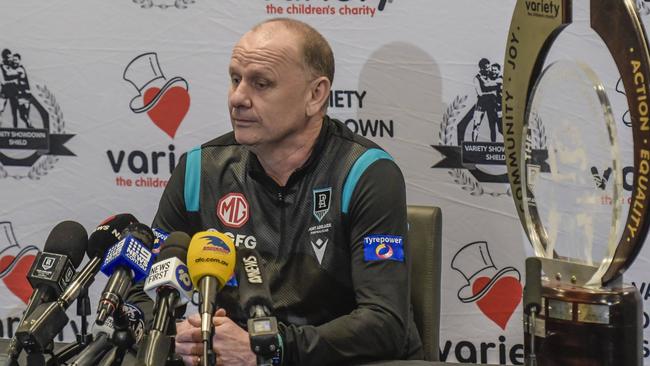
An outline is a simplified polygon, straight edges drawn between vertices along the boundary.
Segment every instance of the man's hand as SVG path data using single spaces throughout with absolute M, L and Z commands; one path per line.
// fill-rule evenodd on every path
M 182 357 L 184 363 L 188 366 L 200 365 L 200 358 L 203 352 L 203 346 L 200 326 L 201 324 L 200 316 L 198 313 L 192 315 L 183 321 L 176 324 L 177 333 L 175 341 L 175 352 Z
M 213 341 L 213 348 L 217 356 L 217 364 L 229 366 L 233 365 L 242 366 L 253 366 L 257 365 L 256 356 L 251 349 L 249 336 L 248 332 L 240 327 L 226 316 L 226 311 L 223 309 L 218 309 L 213 318 L 213 322 L 215 326 Z

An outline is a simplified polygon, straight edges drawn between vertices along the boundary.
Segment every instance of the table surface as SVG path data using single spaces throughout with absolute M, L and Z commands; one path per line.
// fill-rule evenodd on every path
M 416 361 L 380 361 L 364 364 L 358 366 L 392 366 L 439 366 L 460 365 L 456 363 L 438 362 Z M 10 340 L 6 339 L 0 338 L 0 366 L 4 366 L 7 359 L 5 352 Z M 25 356 L 25 352 L 22 352 L 18 362 L 19 365 L 27 365 Z M 55 350 L 60 347 L 64 347 L 66 345 L 59 343 L 55 345 Z M 472 364 L 476 366 L 482 366 L 479 364 Z M 485 366 L 492 366 L 490 365 L 482 364 Z

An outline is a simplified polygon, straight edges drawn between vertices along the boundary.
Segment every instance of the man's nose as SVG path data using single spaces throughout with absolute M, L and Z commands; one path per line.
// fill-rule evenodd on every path
M 242 81 L 237 86 L 233 86 L 230 95 L 230 103 L 232 107 L 237 107 L 250 108 L 252 104 L 249 93 L 249 89 L 247 85 Z

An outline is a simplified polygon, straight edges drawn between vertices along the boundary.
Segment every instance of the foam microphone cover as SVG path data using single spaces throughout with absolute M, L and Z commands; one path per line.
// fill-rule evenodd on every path
M 251 306 L 265 306 L 269 311 L 273 308 L 268 281 L 262 272 L 262 260 L 258 252 L 254 249 L 242 248 L 237 250 L 237 268 L 236 270 L 239 287 L 239 296 L 241 304 L 246 313 L 250 313 Z
M 541 280 L 542 270 L 541 260 L 537 257 L 528 257 L 525 262 L 526 272 L 526 276 L 524 292 L 524 307 L 529 313 L 534 306 L 539 313 L 540 309 L 542 288 Z
M 123 238 L 130 235 L 142 243 L 147 249 L 151 250 L 155 239 L 152 229 L 148 226 L 138 222 L 129 224 L 125 230 L 121 233 L 121 237 Z
M 165 241 L 162 246 L 157 261 L 158 262 L 174 257 L 178 258 L 185 263 L 187 262 L 187 255 L 191 239 L 187 234 L 183 232 L 178 231 L 170 233 Z
M 89 258 L 99 257 L 103 257 L 108 248 L 119 241 L 121 238 L 121 234 L 130 224 L 139 222 L 132 214 L 124 213 L 112 216 L 103 221 L 91 234 L 88 240 L 88 247 L 87 252 Z
M 79 266 L 87 249 L 89 240 L 87 232 L 81 224 L 73 221 L 63 221 L 54 227 L 47 238 L 42 252 L 54 253 L 68 256 L 70 260 L 75 268 Z
M 199 287 L 198 283 L 203 277 L 208 276 L 216 278 L 219 284 L 219 290 L 223 287 L 233 274 L 236 260 L 235 246 L 232 238 L 220 232 L 214 231 L 203 231 L 195 234 L 190 243 L 187 255 L 187 264 L 192 282 L 197 289 Z

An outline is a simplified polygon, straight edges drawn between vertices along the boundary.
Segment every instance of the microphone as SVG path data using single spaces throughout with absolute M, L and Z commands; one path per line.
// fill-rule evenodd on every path
M 273 307 L 268 282 L 263 280 L 260 267 L 261 259 L 258 252 L 254 249 L 242 248 L 237 250 L 237 277 L 239 285 L 239 298 L 244 310 L 251 318 L 256 317 L 261 317 L 270 315 Z
M 39 305 L 17 329 L 16 336 L 23 346 L 35 350 L 42 350 L 64 327 L 69 319 L 65 311 L 79 295 L 82 289 L 86 288 L 93 282 L 102 262 L 103 255 L 107 248 L 119 240 L 121 231 L 130 224 L 138 221 L 132 214 L 119 214 L 104 220 L 91 234 L 88 240 L 87 254 L 91 259 L 70 283 L 69 285 L 56 301 L 52 303 Z
M 101 271 L 110 277 L 105 287 L 98 306 L 96 322 L 100 325 L 110 316 L 121 303 L 132 283 L 137 282 L 145 278 L 151 266 L 153 257 L 151 250 L 154 239 L 154 235 L 149 227 L 140 223 L 133 223 L 123 232 L 120 241 L 111 247 L 107 252 L 101 267 Z
M 169 235 L 165 230 L 158 228 L 152 228 L 152 231 L 155 237 L 153 245 L 152 252 L 155 256 L 156 255 L 160 252 L 161 248 L 161 247 L 165 242 Z
M 250 339 L 251 348 L 258 358 L 258 365 L 271 364 L 270 360 L 275 357 L 282 358 L 278 353 L 281 348 L 278 336 L 277 319 L 271 315 L 273 308 L 268 282 L 263 279 L 261 268 L 261 258 L 255 249 L 242 248 L 237 250 L 237 277 L 239 285 L 239 298 L 243 308 L 249 317 L 247 326 Z
M 34 290 L 30 297 L 19 326 L 23 324 L 25 319 L 41 304 L 53 301 L 67 288 L 75 273 L 75 269 L 79 266 L 87 249 L 88 237 L 86 230 L 79 223 L 72 221 L 63 221 L 54 227 L 47 238 L 42 252 L 38 254 L 29 271 L 27 277 L 28 281 Z M 15 359 L 23 348 L 18 344 L 18 340 L 15 335 L 11 340 L 7 353 L 10 358 Z
M 155 302 L 153 323 L 151 329 L 144 339 L 143 344 L 139 347 L 137 358 L 140 365 L 161 365 L 165 363 L 171 346 L 171 339 L 168 335 L 169 325 L 175 321 L 174 311 L 179 307 L 188 303 L 191 299 L 193 287 L 185 261 L 190 243 L 190 238 L 185 232 L 173 232 L 167 238 L 155 262 L 152 266 L 144 286 L 144 290 Z
M 211 335 L 213 330 L 212 317 L 215 311 L 217 293 L 223 287 L 233 274 L 236 258 L 233 240 L 225 234 L 214 231 L 203 231 L 195 234 L 191 240 L 187 256 L 187 261 L 190 277 L 194 285 L 199 291 L 199 306 L 201 317 L 201 332 L 204 345 L 204 362 L 208 362 L 208 353 Z
M 102 325 L 94 324 L 92 330 L 94 341 L 85 348 L 69 366 L 85 366 L 96 365 L 113 346 L 113 341 L 115 332 L 115 319 L 110 315 Z M 135 340 L 133 344 L 137 344 L 141 339 L 144 332 L 144 313 L 137 306 L 127 303 L 123 303 L 117 315 L 126 326 L 127 331 L 133 335 Z

